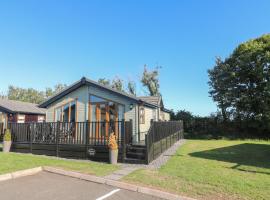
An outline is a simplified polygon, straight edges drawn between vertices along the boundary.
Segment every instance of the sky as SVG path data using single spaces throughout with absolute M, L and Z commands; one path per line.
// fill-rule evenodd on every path
M 150 70 L 157 66 L 163 66 L 160 70 L 160 89 L 165 106 L 169 109 L 180 110 L 185 109 L 197 115 L 205 116 L 217 110 L 216 105 L 209 96 L 208 76 L 207 71 L 213 67 L 216 55 L 224 58 L 229 55 L 237 45 L 245 41 L 270 32 L 270 1 L 250 0 L 201 0 L 155 0 L 151 1 L 133 0 L 118 1 L 108 0 L 85 1 L 81 0 L 23 0 L 0 0 L 0 91 L 7 92 L 8 86 L 13 85 L 25 88 L 29 87 L 41 90 L 59 83 L 71 84 L 84 76 L 94 80 L 102 77 L 112 79 L 117 76 L 126 81 L 131 80 L 137 82 L 137 95 L 145 95 L 147 90 L 138 83 L 146 63 Z

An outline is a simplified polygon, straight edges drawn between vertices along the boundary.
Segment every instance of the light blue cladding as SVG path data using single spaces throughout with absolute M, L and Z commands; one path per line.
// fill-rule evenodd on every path
M 83 122 L 87 120 L 86 111 L 87 113 L 88 97 L 88 86 L 83 86 L 59 99 L 47 107 L 46 116 L 46 121 L 49 122 L 54 122 L 55 120 L 55 109 L 59 107 L 63 106 L 68 103 L 72 101 L 77 101 L 77 122 Z
M 60 107 L 72 101 L 77 101 L 77 122 L 83 122 L 88 120 L 88 114 L 89 110 L 88 106 L 90 95 L 94 95 L 122 105 L 124 106 L 124 110 L 125 115 L 124 116 L 126 121 L 133 120 L 133 137 L 135 141 L 138 139 L 138 134 L 139 130 L 138 125 L 138 106 L 135 100 L 123 96 L 115 93 L 106 89 L 98 87 L 94 85 L 84 85 L 61 98 L 56 101 L 47 107 L 46 118 L 46 122 L 55 122 L 55 109 Z M 132 103 L 133 107 L 131 110 L 130 108 Z

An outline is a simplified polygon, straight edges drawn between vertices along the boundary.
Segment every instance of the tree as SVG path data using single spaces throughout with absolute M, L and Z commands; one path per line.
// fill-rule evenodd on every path
M 98 83 L 102 84 L 106 86 L 110 86 L 110 80 L 105 78 L 100 78 L 98 81 Z
M 59 83 L 55 85 L 54 88 L 53 94 L 59 93 L 60 92 L 66 88 L 68 86 L 65 84 Z
M 32 88 L 25 89 L 13 86 L 9 86 L 8 91 L 8 99 L 12 100 L 16 100 L 26 102 L 37 103 L 37 104 L 41 103 L 44 99 L 44 95 L 43 92 L 41 92 Z
M 45 99 L 46 99 L 54 95 L 54 92 L 52 88 L 46 88 L 45 91 Z
M 7 99 L 20 101 L 34 103 L 38 104 L 42 102 L 46 99 L 59 92 L 63 90 L 66 86 L 65 84 L 58 84 L 54 86 L 54 89 L 50 88 L 46 88 L 45 91 L 40 91 L 32 88 L 28 88 L 26 89 L 10 85 L 8 88 L 8 92 L 7 96 L 9 98 Z
M 112 88 L 113 88 L 119 91 L 123 91 L 123 80 L 119 79 L 121 78 L 115 77 L 112 82 L 112 86 L 111 84 Z
M 7 94 L 6 96 L 4 92 L 0 92 L 0 99 L 7 99 Z
M 128 84 L 128 88 L 127 88 L 129 93 L 136 96 L 136 85 L 134 81 L 129 81 Z
M 270 54 L 270 34 L 267 34 L 255 39 L 250 40 L 238 46 L 229 57 L 223 61 L 219 59 L 213 69 L 208 71 L 210 80 L 209 82 L 210 88 L 210 94 L 215 102 L 217 102 L 218 106 L 222 111 L 222 115 L 224 115 L 225 110 L 229 109 L 233 117 L 242 120 L 249 121 L 248 126 L 252 125 L 257 128 L 266 129 L 270 130 Z
M 147 87 L 148 90 L 151 96 L 158 96 L 160 94 L 159 89 L 160 85 L 159 84 L 159 68 L 161 67 L 157 67 L 152 71 L 150 71 L 148 70 L 146 64 L 144 67 L 143 77 L 142 75 L 141 81 L 143 85 L 143 86 Z
M 211 88 L 209 92 L 210 96 L 212 97 L 215 102 L 217 102 L 218 106 L 221 110 L 222 115 L 224 121 L 227 121 L 229 112 L 228 110 L 231 106 L 231 100 L 232 102 L 231 95 L 231 90 L 228 90 L 228 87 L 230 87 L 233 72 L 232 74 L 230 71 L 230 65 L 222 61 L 220 57 L 217 57 L 216 60 L 214 68 L 212 70 L 208 70 L 210 81 L 208 82 Z

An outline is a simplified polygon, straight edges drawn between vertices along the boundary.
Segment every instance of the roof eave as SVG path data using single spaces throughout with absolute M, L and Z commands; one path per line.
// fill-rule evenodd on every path
M 16 113 L 15 112 L 2 106 L 0 106 L 0 111 L 2 111 L 6 113 L 12 114 Z
M 172 113 L 172 110 L 171 110 L 164 108 L 161 110 L 168 113 Z
M 66 89 L 51 97 L 40 104 L 39 103 L 38 107 L 43 108 L 47 108 L 47 106 L 48 106 L 52 103 L 53 103 L 59 99 L 75 90 L 84 85 L 85 85 L 85 81 L 83 81 L 83 78 L 82 80 L 74 84 Z

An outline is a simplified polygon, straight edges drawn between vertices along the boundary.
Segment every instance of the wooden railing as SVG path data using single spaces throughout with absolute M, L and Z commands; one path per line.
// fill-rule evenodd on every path
M 130 126 L 129 122 L 122 121 L 118 121 L 88 122 L 90 121 L 71 123 L 60 122 L 44 123 L 9 123 L 7 127 L 11 130 L 12 142 L 12 151 L 19 152 L 24 152 L 36 154 L 42 154 L 63 157 L 86 158 L 104 161 L 108 161 L 108 142 L 109 136 L 113 131 L 116 135 L 117 141 L 119 148 L 119 159 L 124 160 L 126 156 L 126 144 L 124 135 L 127 130 L 124 126 Z
M 162 153 L 170 147 L 177 141 L 183 138 L 183 122 L 181 121 L 171 121 L 167 122 L 152 122 L 151 126 L 148 132 L 145 137 L 146 141 L 147 154 L 146 155 L 146 162 L 147 164 L 154 160 L 155 159 Z
M 49 144 L 80 144 L 103 145 L 107 145 L 109 136 L 113 131 L 116 135 L 118 145 L 120 145 L 124 135 L 124 129 L 125 121 L 117 121 L 109 122 L 105 121 L 101 122 L 86 122 L 70 122 L 72 123 L 64 122 L 59 122 L 37 123 L 9 123 L 8 126 L 10 128 L 12 136 L 12 141 L 16 143 L 25 143 L 32 142 L 30 143 Z

